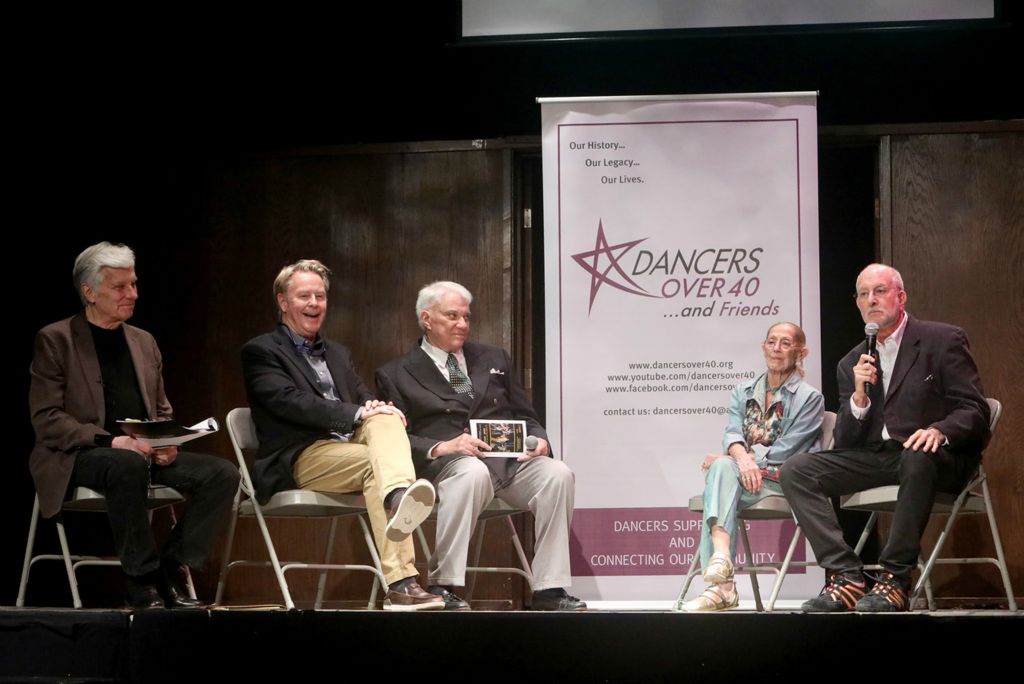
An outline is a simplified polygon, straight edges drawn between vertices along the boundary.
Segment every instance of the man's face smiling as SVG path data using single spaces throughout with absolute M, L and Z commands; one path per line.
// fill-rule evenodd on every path
M 448 353 L 456 353 L 461 350 L 468 336 L 470 329 L 470 318 L 471 314 L 468 302 L 460 295 L 449 290 L 432 306 L 428 310 L 421 313 L 421 318 L 427 340 L 430 344 Z
M 285 291 L 277 297 L 281 313 L 281 319 L 292 331 L 310 341 L 315 340 L 326 313 L 327 294 L 323 279 L 315 273 L 300 271 L 293 274 Z

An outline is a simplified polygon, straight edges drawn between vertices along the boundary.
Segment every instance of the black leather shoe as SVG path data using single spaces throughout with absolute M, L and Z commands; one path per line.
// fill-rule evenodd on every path
M 186 588 L 184 566 L 175 562 L 165 560 L 161 565 L 161 581 L 158 586 L 159 594 L 163 599 L 166 608 L 198 608 L 203 604 L 200 600 L 191 598 Z
M 570 595 L 563 588 L 555 588 L 534 592 L 531 603 L 531 609 L 535 611 L 583 611 L 587 609 L 586 603 L 578 598 Z
M 126 576 L 127 580 L 127 587 L 126 604 L 133 609 L 143 609 L 164 608 L 164 602 L 155 585 L 150 583 L 152 573 L 141 577 Z
M 463 611 L 472 610 L 469 602 L 463 599 L 445 587 L 440 585 L 430 585 L 427 590 L 430 593 L 442 597 L 444 601 L 444 610 L 449 611 Z

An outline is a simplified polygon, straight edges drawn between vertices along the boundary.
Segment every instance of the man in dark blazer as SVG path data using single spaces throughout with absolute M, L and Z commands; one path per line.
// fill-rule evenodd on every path
M 148 443 L 123 434 L 116 421 L 126 419 L 171 419 L 171 407 L 164 392 L 162 356 L 151 334 L 125 323 L 133 314 L 137 297 L 134 253 L 126 246 L 103 242 L 85 249 L 74 262 L 73 281 L 85 308 L 80 314 L 46 326 L 37 334 L 32 364 L 29 401 L 36 442 L 29 461 L 44 518 L 58 514 L 70 486 L 84 486 L 104 493 L 117 552 L 128 581 L 128 604 L 137 608 L 198 606 L 183 587 L 185 565 L 201 569 L 238 487 L 239 471 L 227 461 L 213 456 L 180 451 L 175 447 L 153 449 Z M 149 524 L 146 503 L 149 482 L 170 486 L 190 496 L 191 502 L 162 549 L 158 549 Z
M 276 330 L 248 341 L 242 349 L 242 363 L 248 397 L 260 445 L 252 473 L 258 501 L 265 502 L 277 491 L 299 488 L 330 492 L 363 492 L 383 571 L 389 586 L 384 602 L 384 610 L 411 611 L 443 608 L 443 600 L 418 586 L 411 532 L 430 514 L 435 496 L 432 485 L 426 480 L 416 481 L 402 411 L 373 397 L 357 374 L 348 349 L 319 335 L 327 308 L 330 271 L 317 260 L 301 260 L 282 269 L 273 286 L 281 320 Z
M 877 323 L 878 361 L 867 353 L 866 342 L 856 346 L 837 365 L 840 404 L 833 451 L 795 455 L 781 471 L 781 484 L 820 565 L 826 569 L 828 581 L 820 596 L 803 603 L 803 611 L 847 611 L 886 612 L 907 610 L 911 575 L 920 555 L 920 539 L 927 524 L 936 491 L 958 492 L 976 468 L 981 452 L 988 440 L 990 412 L 965 333 L 956 326 L 914 319 L 904 311 L 907 297 L 899 272 L 888 266 L 874 263 L 863 270 L 857 280 L 856 301 L 865 323 Z M 866 593 L 861 561 L 845 542 L 828 498 L 893 483 L 900 486 L 888 541 L 878 560 L 883 570 L 870 592 Z
M 568 541 L 574 498 L 574 475 L 563 462 L 551 459 L 547 436 L 522 387 L 505 351 L 469 342 L 471 293 L 458 283 L 440 281 L 422 288 L 417 299 L 416 311 L 424 336 L 412 351 L 377 370 L 376 382 L 380 395 L 405 412 L 416 470 L 436 484 L 439 499 L 436 545 L 430 564 L 428 591 L 444 597 L 446 610 L 469 609 L 469 605 L 452 590 L 464 586 L 469 541 L 479 515 L 495 495 L 516 507 L 528 508 L 534 513 L 536 534 L 532 608 L 536 610 L 584 610 L 585 603 L 564 591 L 571 581 L 568 553 Z M 536 438 L 536 446 L 517 458 L 487 456 L 492 447 L 470 433 L 470 420 L 525 420 L 528 435 Z

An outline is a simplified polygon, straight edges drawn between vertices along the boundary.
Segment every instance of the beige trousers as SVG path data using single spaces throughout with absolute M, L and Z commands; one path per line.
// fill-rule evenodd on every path
M 414 564 L 415 556 L 412 536 L 400 542 L 392 542 L 385 537 L 385 528 L 388 520 L 384 505 L 386 495 L 397 488 L 410 486 L 416 478 L 409 443 L 402 420 L 393 414 L 377 414 L 366 419 L 355 431 L 350 441 L 322 440 L 315 442 L 299 454 L 293 466 L 293 474 L 300 488 L 318 491 L 343 493 L 362 492 L 365 498 L 367 510 L 382 565 L 382 570 L 389 584 L 419 574 Z

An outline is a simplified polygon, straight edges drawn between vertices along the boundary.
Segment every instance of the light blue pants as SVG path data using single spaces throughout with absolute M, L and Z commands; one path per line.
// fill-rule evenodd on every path
M 782 495 L 782 489 L 776 481 L 763 480 L 762 490 L 755 494 L 744 489 L 740 482 L 738 465 L 732 458 L 726 457 L 714 461 L 705 476 L 704 505 L 703 524 L 699 550 L 702 569 L 706 569 L 709 560 L 714 550 L 710 534 L 712 526 L 719 525 L 730 535 L 730 558 L 735 560 L 737 541 L 737 510 L 741 507 L 749 506 L 766 497 Z

